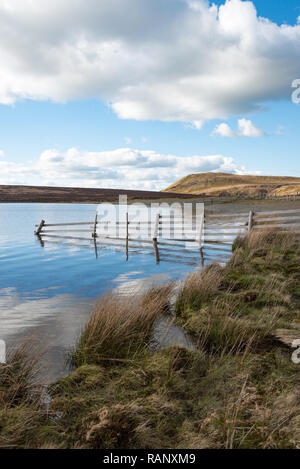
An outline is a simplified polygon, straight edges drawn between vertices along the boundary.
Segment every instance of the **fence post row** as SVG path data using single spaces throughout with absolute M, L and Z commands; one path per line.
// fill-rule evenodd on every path
M 162 234 L 160 230 L 164 222 L 168 217 L 157 214 L 155 219 L 147 222 L 139 220 L 138 224 L 144 232 L 143 224 L 149 224 L 147 232 L 147 239 L 130 239 L 130 224 L 128 211 L 126 215 L 126 221 L 117 222 L 118 227 L 126 225 L 126 231 L 113 236 L 103 234 L 103 245 L 116 246 L 119 239 L 123 249 L 126 245 L 126 257 L 128 261 L 129 241 L 133 241 L 135 247 L 149 250 L 155 257 L 157 264 L 161 260 L 169 260 L 164 256 L 177 258 L 179 253 L 191 254 L 188 250 L 186 243 L 191 241 L 191 248 L 198 259 L 200 254 L 202 266 L 206 259 L 212 258 L 216 252 L 218 258 L 227 258 L 231 252 L 231 247 L 234 237 L 242 234 L 244 235 L 251 230 L 261 230 L 267 228 L 277 228 L 281 231 L 292 229 L 296 233 L 300 235 L 300 209 L 296 207 L 286 210 L 257 211 L 252 210 L 238 213 L 225 213 L 205 211 L 196 216 L 196 234 L 193 230 L 192 239 L 169 239 Z M 95 253 L 97 258 L 97 238 L 101 238 L 101 230 L 97 232 L 97 227 L 106 225 L 105 221 L 100 221 L 96 213 L 95 220 L 90 222 L 48 223 L 43 220 L 36 226 L 35 234 L 43 247 L 44 241 L 55 243 L 50 239 L 55 238 L 72 240 L 89 241 L 94 240 Z M 89 238 L 72 236 L 66 233 L 76 231 L 89 233 Z M 175 234 L 179 221 L 170 220 Z M 179 255 L 185 260 L 184 254 Z M 171 251 L 172 254 L 164 254 Z M 180 248 L 175 252 L 176 248 Z

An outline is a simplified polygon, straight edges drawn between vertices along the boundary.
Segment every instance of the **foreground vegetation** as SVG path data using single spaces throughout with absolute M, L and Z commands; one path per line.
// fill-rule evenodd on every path
M 300 243 L 293 234 L 280 234 L 272 230 L 261 233 L 252 232 L 244 239 L 236 239 L 231 260 L 225 267 L 211 266 L 200 272 L 191 273 L 176 294 L 175 311 L 171 315 L 169 305 L 174 295 L 174 285 L 156 286 L 132 299 L 121 299 L 112 292 L 101 298 L 69 358 L 75 369 L 73 373 L 53 384 L 48 391 L 51 396 L 49 408 L 45 409 L 43 389 L 36 378 L 37 352 L 27 344 L 10 356 L 7 364 L 0 367 L 0 448 L 223 448 L 300 448 L 300 364 L 294 364 L 291 359 L 293 349 L 288 346 L 292 337 L 300 338 Z M 167 348 L 159 347 L 153 338 L 159 319 L 167 315 L 193 337 L 195 348 L 189 350 L 175 346 Z

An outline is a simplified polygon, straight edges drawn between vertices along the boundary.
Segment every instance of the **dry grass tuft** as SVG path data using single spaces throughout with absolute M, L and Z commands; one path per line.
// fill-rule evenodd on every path
M 40 377 L 40 361 L 43 354 L 43 351 L 39 345 L 35 343 L 33 339 L 25 340 L 18 348 L 8 350 L 7 362 L 0 365 L 0 448 L 33 448 L 38 446 L 38 432 L 41 427 L 47 423 L 47 413 L 42 407 L 42 403 L 44 387 Z
M 110 292 L 102 296 L 99 300 L 81 335 L 77 345 L 72 354 L 72 362 L 77 366 L 85 364 L 107 364 L 112 361 L 121 361 L 133 359 L 135 355 L 146 347 L 151 339 L 154 325 L 157 320 L 166 310 L 170 296 L 173 290 L 173 285 L 170 284 L 159 287 L 153 287 L 145 293 L 137 293 L 133 296 L 129 297 L 120 296 L 115 292 Z
M 217 294 L 224 279 L 224 277 L 222 269 L 216 265 L 212 265 L 204 270 L 191 273 L 185 280 L 183 285 L 178 294 L 175 306 L 176 313 L 179 314 L 188 308 L 191 310 L 198 310 L 205 303 L 213 298 Z
M 29 401 L 33 401 L 40 398 L 40 394 L 42 385 L 39 375 L 40 368 L 39 367 L 41 357 L 43 353 L 40 346 L 34 344 L 33 340 L 26 340 L 17 348 L 8 351 L 7 363 L 0 365 L 0 409 L 4 407 L 13 407 L 17 405 L 21 402 Z
M 234 253 L 230 263 L 231 265 L 236 263 L 236 257 L 240 257 L 242 254 L 242 261 L 245 262 L 245 258 L 252 259 L 256 254 L 264 256 L 265 263 L 270 263 L 275 259 L 282 261 L 282 256 L 278 256 L 278 253 L 285 254 L 287 250 L 293 248 L 297 240 L 296 234 L 289 230 L 281 231 L 275 228 L 264 228 L 266 229 L 257 230 L 253 229 L 244 237 L 238 237 L 235 241 L 233 248 Z

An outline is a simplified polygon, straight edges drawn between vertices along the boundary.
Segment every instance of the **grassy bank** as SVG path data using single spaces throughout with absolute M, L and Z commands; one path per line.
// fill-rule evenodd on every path
M 300 246 L 293 234 L 280 234 L 270 231 L 262 233 L 251 233 L 244 239 L 236 239 L 232 259 L 226 267 L 211 266 L 199 273 L 192 273 L 186 280 L 177 294 L 173 320 L 194 337 L 195 350 L 173 347 L 159 350 L 153 339 L 153 332 L 160 317 L 169 314 L 168 304 L 173 294 L 173 285 L 164 285 L 122 301 L 112 292 L 101 298 L 69 358 L 75 369 L 73 373 L 53 384 L 48 391 L 52 399 L 48 409 L 41 403 L 42 389 L 35 378 L 36 352 L 28 346 L 10 356 L 7 364 L 0 367 L 0 447 L 9 448 L 221 448 L 300 448 L 300 366 L 291 361 L 293 349 L 288 345 L 292 338 L 300 337 Z

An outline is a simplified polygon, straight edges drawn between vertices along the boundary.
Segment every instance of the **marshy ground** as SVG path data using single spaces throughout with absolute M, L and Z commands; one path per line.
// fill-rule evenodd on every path
M 35 374 L 38 364 L 38 351 L 29 343 L 12 352 L 7 363 L 0 368 L 0 448 L 7 448 L 192 448 L 300 448 L 300 365 L 292 361 L 293 350 L 288 342 L 279 339 L 285 330 L 288 337 L 300 338 L 300 240 L 292 233 L 281 234 L 275 231 L 249 232 L 246 238 L 236 240 L 230 262 L 224 267 L 213 265 L 200 272 L 191 273 L 176 294 L 175 311 L 171 314 L 169 305 L 174 295 L 174 285 L 168 284 L 150 288 L 146 293 L 138 293 L 134 298 L 124 299 L 111 292 L 100 298 L 76 345 L 67 358 L 75 369 L 71 374 L 51 385 L 47 392 L 51 397 L 49 404 L 45 407 L 45 391 Z M 153 339 L 153 332 L 158 320 L 167 315 L 193 337 L 195 348 L 191 351 L 181 347 L 158 348 Z

